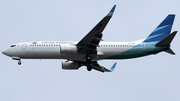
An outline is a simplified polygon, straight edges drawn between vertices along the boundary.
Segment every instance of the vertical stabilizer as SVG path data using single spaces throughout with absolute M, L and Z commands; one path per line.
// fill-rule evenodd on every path
M 171 31 L 175 16 L 174 14 L 171 14 L 167 16 L 155 30 L 143 41 L 145 42 L 160 41 L 169 35 Z

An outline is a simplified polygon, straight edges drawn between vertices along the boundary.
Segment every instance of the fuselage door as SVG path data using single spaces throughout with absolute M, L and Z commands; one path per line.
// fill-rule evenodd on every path
M 28 57 L 27 52 L 27 44 L 21 44 L 21 51 L 22 49 L 21 53 L 20 51 L 21 57 L 26 57 L 27 58 Z
M 22 50 L 26 50 L 27 45 L 26 44 L 22 44 L 21 47 Z
M 144 51 L 145 51 L 146 48 L 146 44 L 145 43 L 141 43 L 141 50 Z

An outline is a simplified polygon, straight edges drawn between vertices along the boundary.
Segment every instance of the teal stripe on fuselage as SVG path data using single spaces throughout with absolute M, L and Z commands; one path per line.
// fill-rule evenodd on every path
M 156 54 L 162 51 L 168 47 L 157 47 L 154 45 L 158 42 L 149 42 L 147 43 L 141 43 L 130 49 L 126 51 L 116 55 L 105 58 L 106 59 L 127 59 L 140 57 L 150 55 L 152 54 Z M 145 46 L 143 49 L 142 44 L 145 44 Z

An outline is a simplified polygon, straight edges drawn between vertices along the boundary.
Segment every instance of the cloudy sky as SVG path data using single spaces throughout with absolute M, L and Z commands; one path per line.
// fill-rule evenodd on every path
M 108 68 L 112 66 L 114 62 L 118 62 L 114 72 L 110 73 L 103 73 L 93 70 L 89 73 L 84 66 L 78 70 L 74 71 L 61 70 L 61 62 L 65 60 L 22 60 L 22 64 L 20 67 L 16 61 L 0 53 L 0 101 L 180 101 L 180 61 L 179 32 L 172 43 L 172 47 L 171 47 L 176 54 L 175 56 L 163 52 L 158 54 L 140 58 L 127 60 L 106 60 L 100 61 L 100 64 Z M 149 35 L 168 14 L 176 14 L 176 16 L 172 31 L 179 30 L 180 22 L 180 0 L 0 0 L 0 51 L 1 51 L 15 43 L 30 41 L 79 41 L 106 15 L 115 4 L 117 5 L 116 9 L 112 18 L 103 33 L 103 41 L 133 41 L 145 38 Z

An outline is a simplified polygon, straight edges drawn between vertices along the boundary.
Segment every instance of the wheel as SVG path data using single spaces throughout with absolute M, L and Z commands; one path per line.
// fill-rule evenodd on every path
M 91 62 L 91 56 L 86 56 L 86 60 L 87 62 Z
M 88 72 L 89 71 L 93 70 L 92 69 L 92 68 L 89 64 L 87 67 Z
M 18 64 L 21 65 L 21 61 L 19 59 Z

